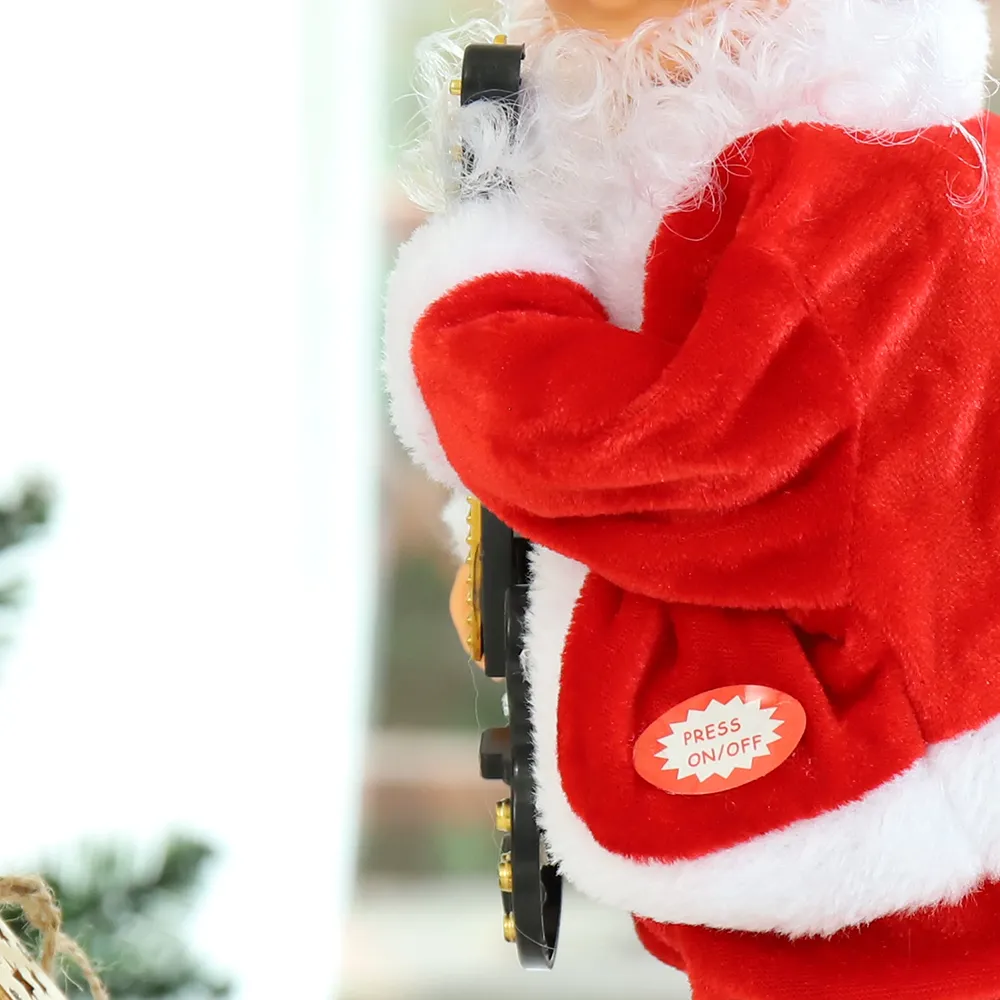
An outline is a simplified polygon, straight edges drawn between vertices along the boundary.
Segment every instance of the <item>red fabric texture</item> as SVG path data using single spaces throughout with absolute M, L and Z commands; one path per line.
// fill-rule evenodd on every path
M 887 918 L 859 929 L 849 929 L 829 939 L 790 940 L 777 935 L 745 934 L 692 927 L 670 926 L 637 919 L 636 925 L 640 939 L 651 955 L 689 974 L 694 1000 L 941 1000 L 998 1000 L 1000 976 L 1000 886 L 993 884 L 956 906 L 948 906 L 916 915 Z
M 662 861 L 703 856 L 845 804 L 884 783 L 922 756 L 927 746 L 907 694 L 905 670 L 886 642 L 853 617 L 847 628 L 832 620 L 824 624 L 833 635 L 811 634 L 807 641 L 791 619 L 771 613 L 676 605 L 625 592 L 593 574 L 585 584 L 565 650 L 559 706 L 558 753 L 564 792 L 599 843 L 620 855 Z M 806 710 L 807 725 L 801 746 L 771 776 L 720 795 L 670 796 L 643 779 L 632 765 L 632 749 L 638 736 L 663 713 L 699 692 L 742 683 L 772 687 L 796 698 Z
M 591 568 L 564 653 L 559 709 L 559 765 L 567 798 L 600 844 L 620 855 L 662 861 L 702 856 L 852 801 L 905 769 L 933 745 L 1000 715 L 1000 427 L 999 136 L 976 120 L 967 127 L 986 144 L 990 181 L 985 200 L 965 209 L 953 202 L 977 191 L 983 171 L 966 137 L 942 127 L 892 146 L 862 142 L 837 129 L 809 125 L 770 129 L 724 154 L 719 169 L 725 196 L 665 220 L 648 256 L 644 324 L 637 334 L 616 328 L 588 291 L 561 277 L 501 273 L 470 281 L 430 307 L 413 333 L 413 367 L 446 455 L 466 487 L 522 534 Z M 999 889 L 933 915 L 888 920 L 822 943 L 639 923 L 644 943 L 667 962 L 682 956 L 700 1000 L 812 997 L 996 1000 L 1000 969 Z M 662 712 L 703 691 L 734 684 L 765 684 L 795 696 L 807 710 L 807 733 L 796 754 L 767 778 L 719 796 L 673 797 L 642 781 L 631 764 L 634 740 Z M 891 993 L 855 965 L 880 962 L 911 984 Z M 946 967 L 969 989 L 949 988 L 927 970 Z

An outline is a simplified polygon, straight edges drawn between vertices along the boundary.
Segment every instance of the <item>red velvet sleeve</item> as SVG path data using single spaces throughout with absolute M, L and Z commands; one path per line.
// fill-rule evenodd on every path
M 412 341 L 413 368 L 444 451 L 464 484 L 514 526 L 633 591 L 678 599 L 677 583 L 684 577 L 689 600 L 708 594 L 695 578 L 698 564 L 729 570 L 731 585 L 757 596 L 775 587 L 789 596 L 787 566 L 774 573 L 771 587 L 756 564 L 764 549 L 783 563 L 792 547 L 805 559 L 838 542 L 824 528 L 809 546 L 821 508 L 844 501 L 846 433 L 855 421 L 846 364 L 782 258 L 737 237 L 723 250 L 699 292 L 701 305 L 690 324 L 660 301 L 692 292 L 677 286 L 668 255 L 652 254 L 647 284 L 647 328 L 633 333 L 609 324 L 599 304 L 584 288 L 567 279 L 537 274 L 495 274 L 466 283 L 435 303 L 418 322 Z M 741 571 L 754 577 L 749 588 L 740 583 Z M 713 583 L 711 600 L 722 597 Z

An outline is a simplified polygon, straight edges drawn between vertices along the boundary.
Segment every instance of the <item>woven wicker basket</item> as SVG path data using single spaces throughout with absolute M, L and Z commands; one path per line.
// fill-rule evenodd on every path
M 65 996 L 57 987 L 36 961 L 25 952 L 14 933 L 0 920 L 0 1000 L 65 1000 Z

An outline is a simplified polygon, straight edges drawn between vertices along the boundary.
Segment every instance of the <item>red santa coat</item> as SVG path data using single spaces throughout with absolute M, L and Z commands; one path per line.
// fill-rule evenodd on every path
M 417 237 L 401 256 L 400 273 L 444 246 L 453 247 L 453 270 L 420 302 L 397 290 L 390 298 L 390 324 L 409 329 L 413 378 L 431 421 L 414 427 L 410 443 L 432 469 L 456 480 L 536 544 L 527 657 L 538 745 L 539 805 L 554 854 L 583 891 L 636 914 L 641 938 L 654 955 L 689 971 L 698 999 L 906 996 L 997 1000 L 1000 986 L 1000 684 L 1000 369 L 998 140 L 986 117 L 964 126 L 985 150 L 985 163 L 960 129 L 935 127 L 888 146 L 860 140 L 842 129 L 811 124 L 770 128 L 722 154 L 723 198 L 666 218 L 648 254 L 643 327 L 633 333 L 611 324 L 574 255 L 503 199 L 464 207 Z M 806 709 L 806 734 L 789 760 L 763 779 L 717 795 L 675 797 L 643 780 L 632 763 L 636 740 L 663 712 L 704 691 L 739 684 L 767 685 L 793 696 Z

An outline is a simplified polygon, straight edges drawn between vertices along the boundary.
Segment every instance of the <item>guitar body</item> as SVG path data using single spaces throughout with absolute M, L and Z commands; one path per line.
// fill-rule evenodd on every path
M 475 566 L 473 596 L 476 607 L 475 621 L 481 633 L 476 644 L 484 656 L 487 676 L 506 679 L 508 727 L 483 732 L 480 747 L 480 767 L 483 778 L 507 783 L 510 797 L 498 805 L 498 828 L 504 832 L 499 869 L 506 939 L 515 942 L 521 966 L 533 969 L 551 969 L 555 958 L 561 912 L 562 887 L 560 874 L 548 860 L 537 818 L 532 762 L 534 753 L 527 684 L 522 665 L 531 544 L 473 499 L 474 510 L 469 519 L 479 537 L 470 564 Z M 484 100 L 500 101 L 516 117 L 520 106 L 522 47 L 508 45 L 499 40 L 493 45 L 472 45 L 465 50 L 461 94 L 462 105 Z

